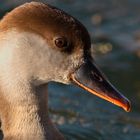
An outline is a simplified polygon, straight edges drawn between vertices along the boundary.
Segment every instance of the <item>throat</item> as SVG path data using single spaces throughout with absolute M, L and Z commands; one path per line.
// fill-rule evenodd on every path
M 2 96 L 0 97 L 3 102 L 0 103 L 1 118 L 2 124 L 2 128 L 4 136 L 4 140 L 36 140 L 34 139 L 41 140 L 63 140 L 63 138 L 52 123 L 50 119 L 49 120 L 48 109 L 48 105 L 47 101 L 48 101 L 47 89 L 47 85 L 42 85 L 33 89 L 34 93 L 28 93 L 27 99 L 26 100 L 25 96 L 23 100 L 16 101 L 14 102 L 10 102 L 3 97 Z

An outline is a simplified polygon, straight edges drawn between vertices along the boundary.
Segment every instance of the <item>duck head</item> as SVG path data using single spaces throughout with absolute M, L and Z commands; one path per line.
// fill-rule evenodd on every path
M 11 63 L 16 69 L 15 73 L 19 73 L 19 66 L 20 68 L 20 78 L 23 74 L 25 79 L 30 79 L 29 81 L 36 85 L 44 84 L 50 81 L 54 81 L 69 84 L 73 83 L 90 92 L 116 105 L 121 107 L 127 111 L 131 110 L 130 109 L 130 102 L 120 93 L 116 90 L 102 73 L 96 65 L 95 62 L 91 56 L 91 50 L 90 52 L 91 44 L 89 34 L 85 27 L 77 20 L 63 11 L 49 5 L 43 4 L 36 2 L 31 2 L 17 8 L 5 16 L 1 23 L 1 29 L 3 32 L 7 32 L 7 39 L 11 45 L 10 49 L 12 50 L 8 56 Z

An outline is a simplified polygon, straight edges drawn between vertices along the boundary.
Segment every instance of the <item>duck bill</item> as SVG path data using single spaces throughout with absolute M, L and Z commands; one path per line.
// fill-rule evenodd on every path
M 95 64 L 94 64 L 90 61 L 86 61 L 88 62 L 83 63 L 71 76 L 72 81 L 79 86 L 87 91 L 88 91 L 93 94 L 112 103 L 118 106 L 123 108 L 125 111 L 129 112 L 131 107 L 130 105 L 130 101 L 125 97 L 118 91 L 113 87 L 113 86 L 105 77 L 100 71 Z

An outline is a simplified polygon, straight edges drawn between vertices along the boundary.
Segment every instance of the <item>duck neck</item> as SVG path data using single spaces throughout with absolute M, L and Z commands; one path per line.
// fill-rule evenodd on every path
M 2 125 L 3 132 L 4 136 L 4 140 L 35 140 L 33 139 L 42 140 L 63 140 L 63 138 L 61 135 L 54 126 L 49 118 L 48 111 L 48 105 L 47 101 L 48 101 L 47 89 L 47 85 L 43 85 L 36 87 L 26 87 L 26 89 L 23 88 L 24 86 L 22 85 L 22 89 L 16 89 L 19 91 L 13 90 L 17 93 L 11 93 L 10 97 L 8 92 L 6 96 L 0 96 L 0 110 Z

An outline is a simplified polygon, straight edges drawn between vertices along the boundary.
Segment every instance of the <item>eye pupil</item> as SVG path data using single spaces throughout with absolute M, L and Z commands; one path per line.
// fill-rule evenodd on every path
M 65 39 L 63 38 L 58 38 L 56 39 L 55 40 L 55 44 L 58 48 L 62 48 L 67 46 L 67 43 Z

